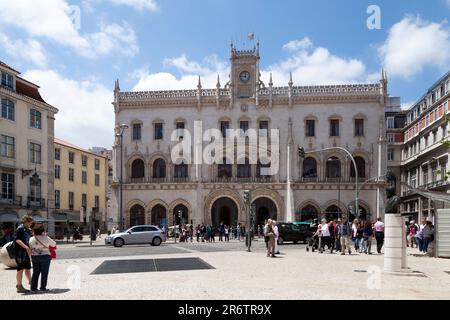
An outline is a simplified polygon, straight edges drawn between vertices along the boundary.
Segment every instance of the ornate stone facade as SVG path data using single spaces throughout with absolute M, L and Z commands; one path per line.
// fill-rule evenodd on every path
M 196 90 L 121 92 L 117 79 L 114 94 L 115 125 L 126 124 L 130 127 L 123 133 L 123 209 L 126 227 L 138 222 L 173 225 L 183 220 L 187 223 L 212 223 L 218 220 L 233 224 L 248 223 L 243 197 L 244 190 L 252 190 L 252 202 L 256 205 L 257 223 L 270 216 L 280 220 L 304 219 L 321 216 L 351 215 L 348 209 L 355 201 L 355 176 L 350 159 L 339 151 L 321 152 L 317 150 L 338 146 L 347 148 L 357 159 L 361 182 L 384 174 L 386 170 L 385 127 L 384 113 L 387 99 L 387 81 L 383 75 L 378 84 L 364 84 L 309 86 L 294 87 L 292 77 L 287 87 L 274 87 L 271 78 L 267 86 L 260 80 L 259 63 L 259 45 L 249 51 L 240 51 L 231 45 L 231 67 L 229 81 L 222 87 L 219 79 L 215 89 L 203 89 L 200 78 Z M 236 158 L 231 165 L 185 164 L 172 163 L 171 150 L 180 140 L 171 141 L 171 134 L 182 127 L 193 134 L 195 121 L 202 121 L 203 129 L 278 129 L 280 141 L 280 164 L 278 172 L 271 176 L 261 175 L 261 166 L 256 164 L 236 163 Z M 361 213 L 372 218 L 384 214 L 381 185 L 373 181 L 360 185 L 360 203 Z M 113 205 L 119 209 L 120 151 L 119 138 L 114 147 L 114 180 Z M 301 145 L 307 153 L 306 159 L 301 159 L 296 152 Z

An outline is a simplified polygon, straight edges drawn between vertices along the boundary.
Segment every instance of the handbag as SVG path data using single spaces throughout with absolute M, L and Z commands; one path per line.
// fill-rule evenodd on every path
M 48 246 L 48 247 L 43 244 L 37 237 L 34 238 L 44 247 L 49 249 L 50 253 L 51 260 L 52 259 L 56 259 L 56 246 Z
M 54 246 L 49 246 L 49 248 L 51 259 L 56 259 L 56 248 L 58 247 Z
M 16 245 L 15 241 L 12 241 L 5 245 L 8 253 L 9 258 L 13 260 L 16 258 L 17 254 Z

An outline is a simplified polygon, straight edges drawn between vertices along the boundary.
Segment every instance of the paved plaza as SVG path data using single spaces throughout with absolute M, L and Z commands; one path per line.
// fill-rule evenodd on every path
M 263 300 L 284 299 L 352 299 L 356 300 L 375 299 L 450 299 L 450 260 L 431 258 L 417 254 L 417 249 L 408 249 L 408 263 L 410 268 L 423 273 L 425 277 L 413 276 L 397 276 L 380 273 L 383 266 L 383 255 L 374 254 L 370 255 L 355 253 L 344 256 L 337 254 L 307 252 L 305 245 L 286 244 L 280 247 L 281 254 L 276 258 L 266 258 L 264 242 L 260 241 L 252 242 L 252 252 L 246 252 L 244 243 L 233 241 L 229 243 L 166 243 L 159 247 L 143 246 L 126 246 L 122 248 L 104 247 L 97 242 L 91 247 L 86 243 L 78 244 L 60 245 L 58 249 L 58 259 L 52 262 L 48 286 L 53 291 L 45 294 L 28 294 L 22 295 L 15 292 L 15 271 L 0 265 L 0 299 L 22 299 L 26 300 L 45 299 L 150 299 L 189 299 L 197 300 L 210 299 Z M 166 271 L 108 274 L 92 274 L 104 261 L 119 260 L 168 259 L 166 258 L 199 258 L 213 268 L 200 270 Z

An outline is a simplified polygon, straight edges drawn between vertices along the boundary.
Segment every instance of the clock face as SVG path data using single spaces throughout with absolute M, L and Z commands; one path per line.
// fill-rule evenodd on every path
M 240 73 L 239 77 L 242 82 L 248 82 L 250 79 L 250 73 L 248 71 L 244 71 Z

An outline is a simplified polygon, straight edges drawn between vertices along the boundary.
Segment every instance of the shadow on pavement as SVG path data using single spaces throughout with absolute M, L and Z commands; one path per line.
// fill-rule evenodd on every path
M 61 289 L 55 288 L 57 289 L 51 289 L 47 291 L 42 291 L 30 292 L 22 294 L 23 296 L 34 295 L 51 294 L 62 294 L 72 291 L 69 289 Z

